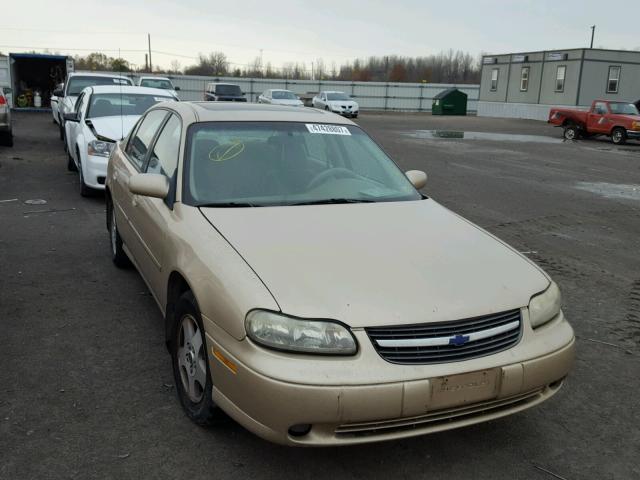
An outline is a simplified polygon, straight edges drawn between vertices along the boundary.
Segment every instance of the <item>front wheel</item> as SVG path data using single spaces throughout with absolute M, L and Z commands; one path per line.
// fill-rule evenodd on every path
M 613 129 L 611 136 L 612 142 L 617 145 L 625 144 L 627 137 L 626 131 L 622 128 L 618 127 Z
M 212 425 L 224 418 L 224 414 L 212 399 L 212 390 L 213 386 L 208 363 L 208 356 L 204 330 L 198 306 L 194 296 L 191 291 L 187 291 L 179 299 L 176 305 L 174 317 L 175 321 L 172 331 L 170 348 L 176 389 L 181 404 L 187 416 L 195 423 L 202 426 Z
M 566 140 L 576 140 L 578 137 L 578 129 L 576 125 L 572 124 L 565 127 L 563 135 Z

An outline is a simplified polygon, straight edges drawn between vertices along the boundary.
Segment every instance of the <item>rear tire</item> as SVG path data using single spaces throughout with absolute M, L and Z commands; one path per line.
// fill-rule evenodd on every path
M 0 133 L 0 145 L 8 147 L 13 147 L 13 135 L 11 131 L 7 132 L 4 132 Z
M 131 265 L 130 261 L 123 249 L 123 242 L 119 234 L 117 227 L 113 204 L 111 199 L 107 197 L 107 222 L 109 234 L 111 251 L 111 257 L 114 264 L 119 268 L 126 268 Z
M 209 359 L 202 320 L 194 295 L 191 291 L 186 291 L 179 299 L 175 307 L 174 321 L 171 334 L 170 349 L 177 395 L 186 414 L 195 424 L 202 426 L 210 426 L 227 419 L 223 412 L 214 402 L 212 398 L 212 380 L 209 367 Z
M 620 127 L 617 127 L 612 130 L 611 136 L 612 142 L 616 145 L 621 145 L 625 143 L 626 143 L 627 137 L 626 130 Z

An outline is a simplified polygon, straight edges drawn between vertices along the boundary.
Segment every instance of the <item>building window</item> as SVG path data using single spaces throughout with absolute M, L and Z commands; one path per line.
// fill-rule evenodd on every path
M 555 91 L 558 92 L 563 92 L 564 90 L 565 79 L 566 73 L 566 66 L 562 65 L 564 66 L 557 66 Z
M 621 68 L 620 66 L 610 66 L 609 69 L 608 76 L 607 93 L 618 93 L 618 89 L 620 76 Z
M 525 92 L 528 90 L 529 75 L 530 67 L 526 66 L 527 67 L 522 67 L 521 72 L 521 78 L 520 91 Z
M 491 78 L 490 91 L 497 91 L 499 74 L 499 69 L 497 68 L 493 68 L 491 74 Z

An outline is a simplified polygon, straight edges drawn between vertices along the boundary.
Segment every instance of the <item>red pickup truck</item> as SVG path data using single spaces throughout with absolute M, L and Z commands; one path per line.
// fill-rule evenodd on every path
M 564 128 L 564 138 L 574 140 L 581 136 L 586 137 L 597 135 L 603 135 L 610 136 L 614 144 L 623 144 L 628 139 L 640 139 L 640 113 L 634 104 L 630 103 L 602 100 L 595 100 L 589 111 L 584 111 L 566 108 L 552 108 L 549 113 L 548 122 Z

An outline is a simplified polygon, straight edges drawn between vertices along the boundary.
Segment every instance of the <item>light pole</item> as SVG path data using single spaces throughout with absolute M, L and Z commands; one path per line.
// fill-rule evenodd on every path
M 595 32 L 596 25 L 594 25 L 590 27 L 591 29 L 591 37 L 590 48 L 593 49 L 594 36 Z

